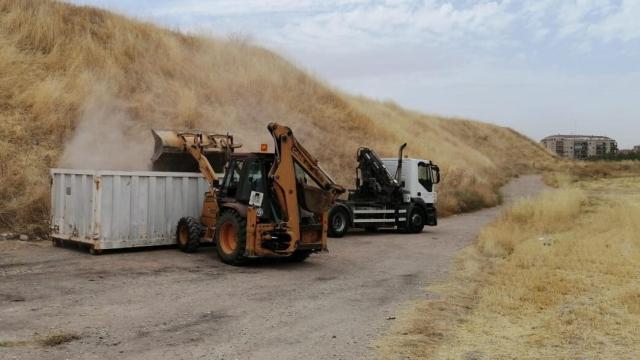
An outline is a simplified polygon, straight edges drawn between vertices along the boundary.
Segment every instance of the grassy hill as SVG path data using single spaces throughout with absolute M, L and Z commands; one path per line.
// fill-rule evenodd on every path
M 248 151 L 256 150 L 260 142 L 271 142 L 265 125 L 273 120 L 289 125 L 304 145 L 320 159 L 325 169 L 344 185 L 353 186 L 355 152 L 358 146 L 371 146 L 384 155 L 393 155 L 401 142 L 408 142 L 410 156 L 432 159 L 441 165 L 445 174 L 440 196 L 440 210 L 449 214 L 494 204 L 499 201 L 495 190 L 511 176 L 552 160 L 551 156 L 529 139 L 507 128 L 473 121 L 439 118 L 405 110 L 396 105 L 341 93 L 296 67 L 275 53 L 240 40 L 226 40 L 189 36 L 97 9 L 43 0 L 20 1 L 0 0 L 0 227 L 23 231 L 44 230 L 48 209 L 48 168 L 58 166 L 88 168 L 144 169 L 152 148 L 150 127 L 179 128 L 195 127 L 234 134 Z

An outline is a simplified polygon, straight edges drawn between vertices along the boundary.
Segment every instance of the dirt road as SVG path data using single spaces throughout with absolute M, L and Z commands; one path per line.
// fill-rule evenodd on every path
M 48 243 L 24 243 L 11 241 L 0 243 L 0 359 L 35 359 L 369 359 L 374 353 L 370 343 L 390 325 L 399 304 L 425 295 L 423 288 L 446 272 L 455 252 L 473 241 L 479 229 L 498 215 L 501 208 L 493 208 L 470 214 L 443 219 L 439 226 L 414 235 L 387 233 L 349 235 L 341 239 L 330 239 L 330 253 L 313 256 L 303 264 L 265 262 L 243 267 L 231 267 L 218 262 L 213 248 L 206 248 L 195 254 L 183 254 L 174 249 L 112 253 L 96 257 L 72 248 L 54 248 Z M 538 176 L 526 176 L 515 180 L 503 189 L 506 200 L 537 193 L 545 187 Z M 78 335 L 78 339 L 56 346 L 47 346 L 40 342 L 53 334 L 63 338 Z

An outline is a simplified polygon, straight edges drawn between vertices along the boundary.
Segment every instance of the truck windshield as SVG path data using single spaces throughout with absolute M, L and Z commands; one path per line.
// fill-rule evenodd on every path
M 423 162 L 418 163 L 418 179 L 420 184 L 426 189 L 430 192 L 434 191 L 433 190 L 433 182 L 432 173 L 430 167 L 430 166 Z

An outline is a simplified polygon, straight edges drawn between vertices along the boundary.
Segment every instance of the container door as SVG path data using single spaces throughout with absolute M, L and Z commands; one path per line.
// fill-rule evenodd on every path
M 93 203 L 93 193 L 94 177 L 89 174 L 85 174 L 53 173 L 51 214 L 52 235 L 67 239 L 71 239 L 81 241 L 91 238 L 91 219 Z

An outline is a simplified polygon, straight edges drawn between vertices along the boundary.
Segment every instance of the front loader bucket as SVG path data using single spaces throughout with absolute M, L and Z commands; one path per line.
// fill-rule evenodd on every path
M 240 145 L 233 144 L 233 137 L 229 135 L 208 134 L 200 131 L 189 131 L 159 130 L 151 129 L 155 141 L 154 152 L 152 159 L 152 171 L 181 172 L 200 172 L 197 162 L 187 150 L 187 146 L 193 146 L 199 141 L 205 155 L 216 173 L 222 173 L 224 170 L 224 166 L 231 152 Z

